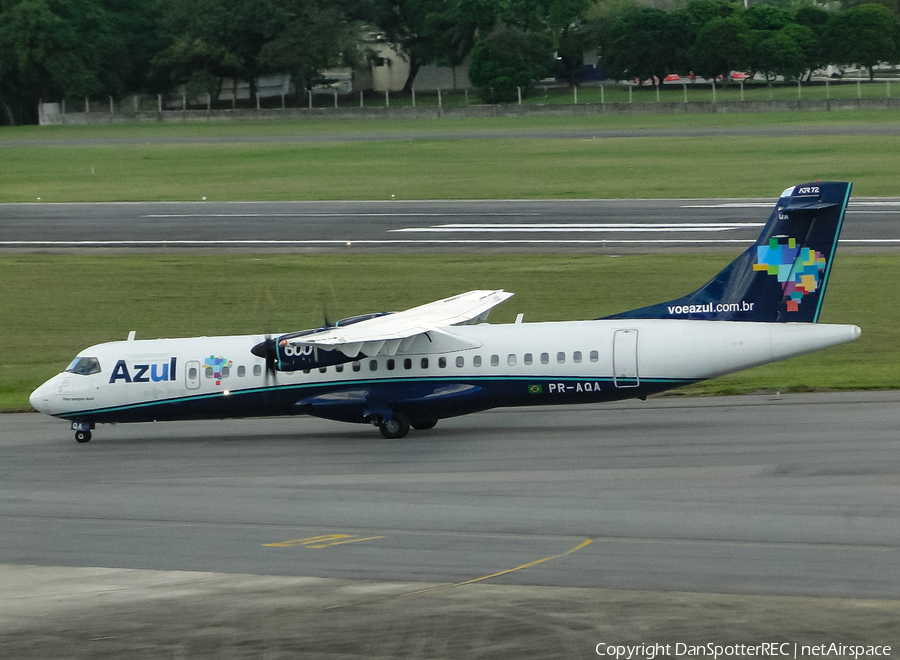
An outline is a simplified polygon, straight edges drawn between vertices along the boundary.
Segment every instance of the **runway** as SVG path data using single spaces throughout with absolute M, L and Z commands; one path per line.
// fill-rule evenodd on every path
M 83 204 L 0 204 L 0 251 L 120 249 L 124 250 L 189 249 L 197 250 L 318 251 L 376 250 L 387 251 L 525 251 L 555 252 L 578 251 L 647 252 L 703 250 L 734 252 L 754 241 L 774 205 L 776 191 L 771 199 L 572 200 L 479 200 L 268 202 L 167 202 Z M 842 250 L 895 251 L 900 247 L 900 198 L 852 198 L 841 240 Z
M 0 563 L 156 569 L 434 583 L 489 581 L 494 584 L 779 595 L 899 598 L 900 483 L 900 392 L 695 399 L 664 399 L 599 406 L 504 410 L 442 421 L 436 429 L 387 442 L 372 428 L 303 418 L 99 427 L 89 445 L 76 445 L 64 422 L 31 414 L 6 418 L 0 442 Z

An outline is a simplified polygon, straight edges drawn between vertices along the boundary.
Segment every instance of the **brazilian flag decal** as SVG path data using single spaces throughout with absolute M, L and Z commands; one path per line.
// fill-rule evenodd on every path
M 538 384 L 534 384 L 529 386 L 528 390 L 530 394 L 541 394 L 542 392 L 542 386 Z

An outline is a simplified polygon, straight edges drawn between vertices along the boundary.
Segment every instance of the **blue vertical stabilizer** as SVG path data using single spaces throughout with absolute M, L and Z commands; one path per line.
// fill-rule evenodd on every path
M 818 320 L 852 185 L 845 182 L 816 182 L 792 187 L 784 191 L 757 241 L 706 284 L 692 293 L 674 300 L 606 317 L 610 319 L 681 319 L 727 321 L 788 322 L 814 322 Z

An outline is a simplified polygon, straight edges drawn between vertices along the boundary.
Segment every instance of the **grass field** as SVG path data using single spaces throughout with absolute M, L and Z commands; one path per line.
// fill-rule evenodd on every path
M 814 180 L 851 180 L 857 196 L 896 195 L 900 178 L 900 136 L 837 136 L 767 139 L 758 137 L 585 139 L 576 140 L 500 139 L 449 141 L 416 140 L 376 142 L 95 146 L 54 148 L 6 147 L 2 152 L 0 202 L 45 201 L 223 200 L 387 199 L 396 194 L 396 199 L 587 198 L 772 196 L 790 183 Z
M 731 259 L 720 255 L 646 256 L 471 256 L 457 257 L 369 255 L 333 256 L 242 255 L 212 256 L 65 256 L 23 255 L 0 257 L 2 283 L 0 345 L 6 346 L 0 366 L 0 410 L 27 409 L 27 396 L 36 385 L 65 367 L 77 352 L 95 343 L 123 339 L 133 329 L 139 338 L 291 331 L 320 325 L 324 309 L 332 319 L 370 311 L 401 309 L 473 288 L 506 288 L 517 295 L 492 313 L 491 322 L 510 322 L 522 311 L 526 322 L 594 318 L 674 297 L 697 288 Z M 686 391 L 697 393 L 740 393 L 761 390 L 900 388 L 900 345 L 896 340 L 900 306 L 883 304 L 884 292 L 895 289 L 898 256 L 838 256 L 823 312 L 823 322 L 854 323 L 864 328 L 861 341 L 697 385 Z
M 0 130 L 2 157 L 0 161 L 0 202 L 52 201 L 223 200 L 379 199 L 468 198 L 611 198 L 723 196 L 770 196 L 789 183 L 817 179 L 853 180 L 855 195 L 895 195 L 900 174 L 900 136 L 663 137 L 596 139 L 525 139 L 530 131 L 571 128 L 586 129 L 699 128 L 703 127 L 853 125 L 868 122 L 900 124 L 900 112 L 876 113 L 783 113 L 752 115 L 640 116 L 540 117 L 487 120 L 299 122 L 289 124 L 141 125 L 97 127 L 32 127 Z M 234 142 L 229 136 L 325 135 L 341 132 L 404 135 L 404 139 L 375 141 L 273 142 Z M 452 136 L 464 130 L 470 137 L 484 130 L 511 136 L 460 140 L 430 139 L 429 131 Z M 161 144 L 154 139 L 221 138 L 221 143 Z M 99 145 L 90 141 L 117 138 L 148 143 Z M 67 140 L 66 146 L 40 146 L 44 139 Z

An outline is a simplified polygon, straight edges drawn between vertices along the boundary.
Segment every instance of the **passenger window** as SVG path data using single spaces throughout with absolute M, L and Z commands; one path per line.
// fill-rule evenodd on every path
M 386 365 L 388 370 L 394 370 L 395 366 L 395 360 L 393 359 L 388 359 L 387 361 L 387 365 Z
M 509 366 L 515 366 L 517 361 L 516 355 L 514 354 L 509 354 L 508 357 L 507 362 Z
M 245 377 L 246 373 L 246 367 L 242 365 L 238 367 L 237 372 L 237 376 L 241 378 Z
M 188 378 L 191 380 L 196 380 L 198 375 L 198 371 L 196 367 L 191 367 L 188 371 Z
M 428 358 L 423 357 L 422 359 L 421 357 L 421 368 L 426 370 L 429 366 L 429 362 Z
M 558 352 L 557 355 L 557 361 L 560 365 L 561 364 L 565 363 L 566 359 L 565 353 L 563 352 Z
M 480 367 L 482 364 L 482 360 L 480 355 L 477 355 L 473 357 L 473 366 L 476 367 Z
M 253 375 L 256 376 L 260 376 L 262 372 L 262 369 L 260 365 L 254 365 L 253 370 Z
M 206 367 L 205 370 L 205 374 L 204 374 L 207 379 L 211 379 L 214 375 L 214 371 L 212 367 Z
M 525 353 L 524 356 L 524 364 L 527 365 L 531 365 L 533 361 L 533 357 L 531 353 Z
M 404 361 L 404 369 L 408 369 L 407 370 L 412 368 L 412 360 L 409 358 L 405 358 Z
M 464 366 L 464 357 L 462 356 L 457 356 L 456 361 L 456 366 L 460 368 Z
M 445 357 L 440 357 L 438 361 L 438 364 L 439 368 L 446 368 L 447 364 L 447 361 Z
M 223 365 L 221 373 L 222 378 L 228 378 L 230 375 L 230 367 L 224 367 Z
M 590 353 L 590 361 L 593 362 L 598 362 L 599 357 L 598 352 L 599 351 L 593 350 Z
M 335 365 L 335 371 L 339 373 L 343 372 L 344 368 L 344 364 L 337 364 L 339 365 Z
M 541 353 L 540 358 L 541 365 L 542 364 L 549 364 L 549 354 L 547 353 Z
M 378 365 L 378 364 L 377 360 L 373 359 L 369 361 L 369 367 L 370 371 L 377 371 Z
M 582 362 L 582 353 L 579 351 L 575 351 L 573 354 L 573 362 L 578 363 Z
M 352 370 L 355 372 L 359 372 L 361 369 L 361 362 L 359 361 L 354 361 L 352 364 Z
M 499 356 L 497 355 L 492 355 L 491 358 L 491 366 L 495 366 L 495 367 L 499 365 Z

